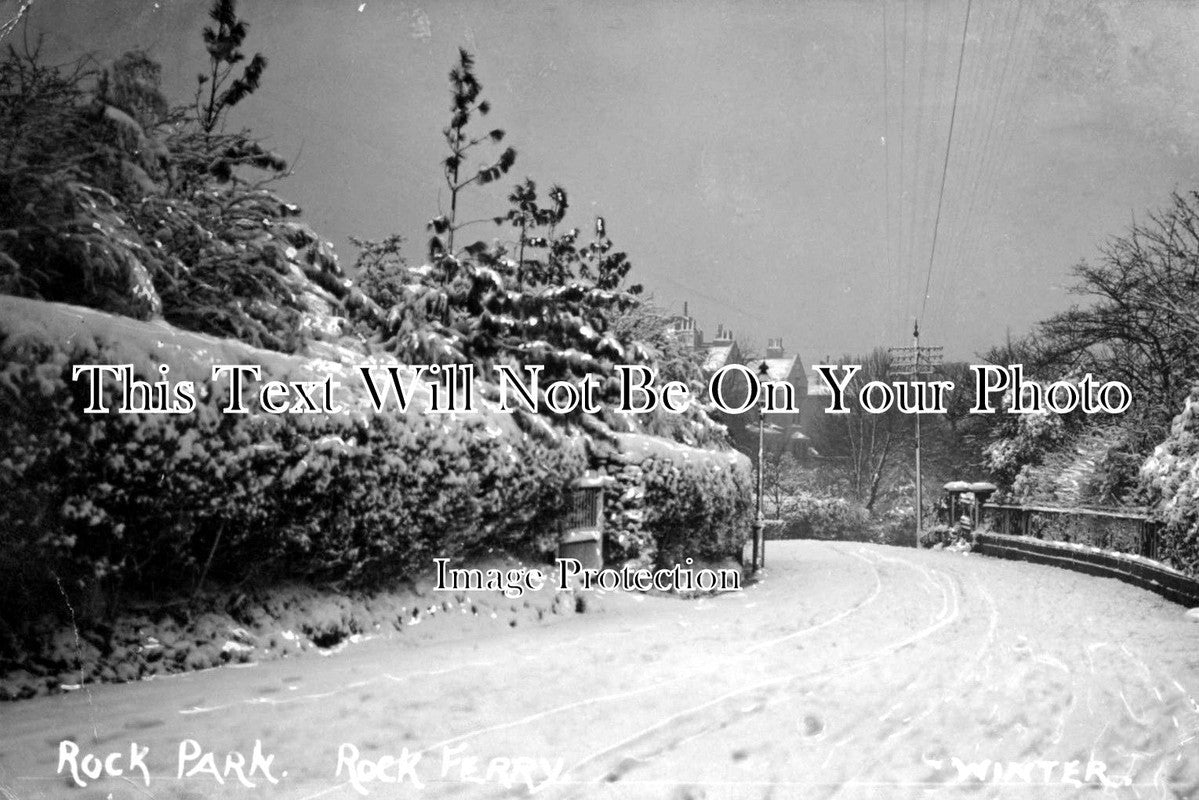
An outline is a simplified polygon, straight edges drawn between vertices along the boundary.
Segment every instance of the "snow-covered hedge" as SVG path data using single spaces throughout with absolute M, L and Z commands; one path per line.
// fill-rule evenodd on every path
M 617 434 L 611 447 L 597 449 L 592 455 L 593 466 L 613 479 L 613 485 L 606 491 L 605 516 L 608 560 L 670 566 L 687 558 L 713 560 L 738 557 L 752 525 L 753 477 L 750 460 L 738 452 L 701 449 L 642 434 Z
M 1191 576 L 1199 575 L 1199 385 L 1191 390 L 1181 413 L 1174 419 L 1169 436 L 1158 446 L 1142 466 L 1141 479 L 1150 499 L 1154 513 L 1163 522 L 1159 544 L 1159 559 Z
M 371 412 L 345 365 L 373 358 L 327 346 L 303 356 L 277 353 L 232 341 L 83 308 L 0 296 L 0 401 L 6 409 L 0 440 L 0 582 L 11 588 L 3 608 L 10 621 L 23 619 L 48 598 L 61 609 L 58 581 L 83 611 L 104 612 L 124 595 L 188 595 L 196 585 L 278 579 L 363 585 L 428 569 L 433 556 L 492 546 L 512 551 L 550 549 L 556 538 L 562 493 L 587 467 L 620 476 L 619 497 L 609 494 L 609 555 L 613 561 L 727 557 L 737 553 L 750 527 L 752 477 L 748 459 L 732 451 L 705 450 L 639 434 L 608 435 L 604 458 L 580 436 L 567 436 L 546 425 L 524 434 L 510 415 L 487 413 L 460 417 Z M 205 391 L 213 363 L 260 364 L 264 379 L 308 380 L 331 374 L 342 384 L 334 399 L 344 413 L 305 415 L 223 414 L 224 395 Z M 72 364 L 130 364 L 142 380 L 158 380 L 158 364 L 168 364 L 171 380 L 192 379 L 200 389 L 196 411 L 180 415 L 82 414 L 89 381 L 71 379 Z
M 710 464 L 680 462 L 667 458 L 655 457 L 643 462 L 647 512 L 646 527 L 653 537 L 658 563 L 667 567 L 688 558 L 716 560 L 734 557 L 739 554 L 749 533 L 752 519 L 752 499 L 751 478 L 746 470 Z
M 5 610 L 21 620 L 57 585 L 100 612 L 120 593 L 185 594 L 201 580 L 262 582 L 279 578 L 365 584 L 428 568 L 432 557 L 492 545 L 514 550 L 552 545 L 562 491 L 584 468 L 584 454 L 562 442 L 530 437 L 485 415 L 478 420 L 362 413 L 272 416 L 223 414 L 220 393 L 201 394 L 196 412 L 176 415 L 82 414 L 88 382 L 71 380 L 72 364 L 132 363 L 140 378 L 155 381 L 158 362 L 172 364 L 172 377 L 188 377 L 200 362 L 260 363 L 272 378 L 291 373 L 302 359 L 82 309 L 44 303 L 21 323 L 16 318 L 32 302 L 6 299 L 7 319 L 0 313 L 0 399 L 7 417 L 0 429 L 0 510 L 0 583 L 6 586 Z M 69 336 L 48 321 L 64 318 L 84 321 Z

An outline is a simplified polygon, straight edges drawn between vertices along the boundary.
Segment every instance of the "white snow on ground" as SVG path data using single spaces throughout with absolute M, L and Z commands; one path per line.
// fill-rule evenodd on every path
M 158 798 L 251 797 L 308 800 L 368 797 L 729 798 L 1111 797 L 1188 799 L 1199 794 L 1199 631 L 1178 606 L 1125 584 L 1049 567 L 968 555 L 827 542 L 769 542 L 767 580 L 738 594 L 694 601 L 623 595 L 592 598 L 604 611 L 466 640 L 426 642 L 372 641 L 327 659 L 270 662 L 248 670 L 217 670 L 134 684 L 106 686 L 0 706 L 0 798 Z M 128 774 L 75 788 L 67 775 L 55 775 L 62 738 L 100 756 L 146 745 L 150 787 Z M 222 785 L 208 771 L 177 779 L 177 750 L 189 738 L 216 754 L 214 771 L 223 772 L 226 750 L 250 755 L 259 739 L 278 783 L 243 789 L 232 772 Z M 398 776 L 405 749 L 412 772 L 400 785 L 370 778 Z M 359 789 L 347 778 L 346 760 L 355 752 Z

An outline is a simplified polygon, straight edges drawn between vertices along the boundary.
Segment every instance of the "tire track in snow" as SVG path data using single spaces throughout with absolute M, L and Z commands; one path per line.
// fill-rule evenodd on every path
M 818 624 L 802 628 L 775 639 L 766 641 L 749 648 L 745 652 L 750 654 L 814 632 L 841 621 L 853 614 L 858 612 L 875 601 L 881 592 L 882 588 L 881 574 L 876 565 L 860 552 L 851 552 L 850 555 L 863 561 L 870 566 L 875 582 L 873 589 L 866 597 L 849 608 Z M 841 553 L 840 548 L 832 548 L 836 552 Z
M 806 673 L 789 673 L 732 690 L 714 698 L 666 716 L 621 741 L 590 754 L 564 771 L 563 776 L 575 773 L 589 764 L 606 758 L 608 765 L 590 783 L 599 783 L 616 774 L 617 779 L 635 765 L 645 764 L 687 740 L 696 738 L 693 734 L 697 726 L 701 734 L 724 728 L 741 718 L 765 708 L 765 701 L 778 692 L 767 692 L 759 702 L 733 707 L 731 701 L 748 694 L 754 694 L 799 682 L 818 682 L 850 675 L 904 648 L 912 646 L 940 631 L 958 619 L 960 612 L 960 596 L 952 582 L 947 579 L 948 589 L 937 580 L 942 596 L 942 607 L 933 621 L 903 639 L 880 647 L 847 663 L 835 665 Z M 665 736 L 666 742 L 655 742 L 654 737 L 666 727 L 691 725 L 683 732 Z M 724 713 L 713 718 L 708 709 L 725 706 Z M 945 577 L 944 573 L 934 570 L 935 574 Z M 645 755 L 632 752 L 636 748 Z
M 912 732 L 921 723 L 955 696 L 959 676 L 964 669 L 968 669 L 970 679 L 976 679 L 986 655 L 992 647 L 997 633 L 999 618 L 998 609 L 990 593 L 980 586 L 979 590 L 988 608 L 987 628 L 981 643 L 972 654 L 962 653 L 963 658 L 949 665 L 943 652 L 928 652 L 922 660 L 909 664 L 908 674 L 916 674 L 901 686 L 895 686 L 889 693 L 895 695 L 915 694 L 919 698 L 926 687 L 927 694 L 937 693 L 936 699 L 923 704 L 920 709 L 903 718 L 898 726 L 884 734 L 882 730 L 860 730 L 867 723 L 885 723 L 903 715 L 907 710 L 903 699 L 895 703 L 880 717 L 875 717 L 872 711 L 859 716 L 847 724 L 848 732 L 836 741 L 820 767 L 823 772 L 832 756 L 850 740 L 863 738 L 863 734 L 875 733 L 864 746 L 873 754 L 851 774 L 836 781 L 828 779 L 823 783 L 821 797 L 834 797 L 846 790 L 860 790 L 864 776 L 884 762 L 884 747 L 894 748 L 893 741 Z M 909 559 L 878 554 L 882 560 L 903 565 L 919 572 L 929 584 L 944 592 L 943 584 L 947 584 L 960 597 L 959 610 L 964 606 L 967 596 L 959 576 L 921 565 Z M 915 760 L 928 764 L 926 751 Z M 960 614 L 958 619 L 969 620 L 969 614 Z
M 868 564 L 875 581 L 875 587 L 866 597 L 831 618 L 791 632 L 774 640 L 759 644 L 749 651 L 710 662 L 705 668 L 676 676 L 668 680 L 635 689 L 570 702 L 529 714 L 519 718 L 470 730 L 428 745 L 417 752 L 423 755 L 442 747 L 453 745 L 490 733 L 514 728 L 580 708 L 614 702 L 658 691 L 705 674 L 729 668 L 730 663 L 743 659 L 749 652 L 762 650 L 827 627 L 860 611 L 874 601 L 881 591 L 881 575 L 876 564 L 860 552 L 848 554 Z M 318 800 L 351 785 L 348 780 L 304 797 L 299 800 Z M 570 642 L 589 641 L 613 634 L 599 633 L 578 637 Z M 833 551 L 844 556 L 842 548 L 833 547 Z M 641 630 L 651 626 L 640 626 L 635 630 Z

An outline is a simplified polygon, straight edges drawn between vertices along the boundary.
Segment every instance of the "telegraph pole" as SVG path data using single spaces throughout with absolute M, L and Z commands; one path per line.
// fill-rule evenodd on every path
M 908 378 L 917 384 L 917 389 L 923 398 L 924 387 L 923 382 L 924 378 L 932 374 L 942 361 L 942 346 L 920 346 L 919 320 L 915 320 L 913 331 L 913 347 L 888 348 L 892 359 L 889 377 Z M 915 467 L 915 546 L 919 549 L 922 526 L 922 486 L 920 414 L 918 410 L 914 415 L 915 439 L 914 453 Z
M 919 549 L 922 526 L 922 480 L 921 457 L 920 415 L 918 407 L 915 416 L 915 442 L 914 446 L 915 462 L 915 526 L 916 548 Z M 921 356 L 919 340 L 919 322 L 916 318 L 913 329 L 916 375 L 918 381 Z

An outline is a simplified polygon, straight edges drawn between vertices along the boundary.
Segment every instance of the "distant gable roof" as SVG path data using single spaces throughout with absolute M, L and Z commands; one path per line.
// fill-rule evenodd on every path
M 769 380 L 774 381 L 786 381 L 790 379 L 798 358 L 797 356 L 789 356 L 787 357 L 762 359 L 767 365 Z
M 734 345 L 728 344 L 726 345 L 713 345 L 708 348 L 703 367 L 704 371 L 713 372 L 729 363 L 733 352 Z
M 832 392 L 822 377 L 817 372 L 814 367 L 809 367 L 807 374 L 808 381 L 807 392 L 808 396 L 831 396 Z

